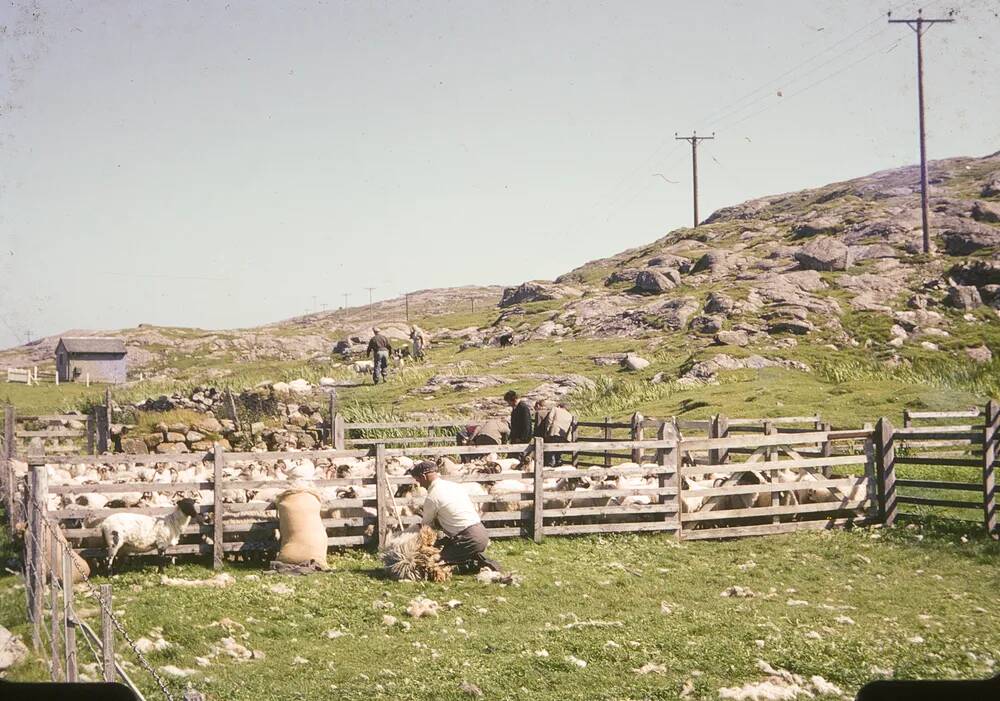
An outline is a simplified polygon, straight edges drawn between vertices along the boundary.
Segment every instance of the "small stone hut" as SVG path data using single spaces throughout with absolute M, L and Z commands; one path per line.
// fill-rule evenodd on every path
M 123 340 L 118 338 L 84 337 L 69 338 L 64 336 L 59 341 L 55 351 L 56 368 L 60 382 L 83 381 L 89 376 L 90 381 L 114 384 L 126 382 L 126 349 Z

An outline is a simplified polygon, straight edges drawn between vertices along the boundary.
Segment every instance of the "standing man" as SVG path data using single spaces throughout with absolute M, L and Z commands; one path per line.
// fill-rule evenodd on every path
M 511 444 L 531 443 L 534 432 L 531 405 L 527 399 L 519 399 L 518 395 L 515 390 L 510 390 L 504 394 L 504 400 L 512 409 L 510 420 L 510 430 L 509 439 Z
M 548 410 L 543 420 L 539 421 L 541 434 L 546 443 L 566 443 L 573 440 L 576 419 L 564 405 L 560 404 Z M 562 455 L 558 453 L 546 453 L 546 465 L 550 467 L 556 467 L 562 464 Z
M 408 472 L 427 493 L 422 508 L 422 525 L 433 527 L 437 525 L 445 535 L 434 544 L 441 549 L 440 557 L 443 564 L 455 567 L 460 572 L 474 573 L 485 567 L 501 573 L 499 564 L 486 558 L 483 554 L 490 543 L 488 534 L 468 494 L 459 484 L 441 478 L 436 463 L 421 460 Z
M 372 327 L 373 335 L 368 345 L 366 355 L 371 355 L 373 360 L 373 381 L 376 386 L 379 382 L 380 375 L 383 382 L 387 379 L 388 362 L 392 348 L 388 338 L 381 334 L 380 329 Z
M 424 357 L 424 349 L 427 345 L 425 335 L 422 329 L 415 325 L 411 327 L 410 337 L 412 344 L 412 355 L 414 360 L 422 360 Z

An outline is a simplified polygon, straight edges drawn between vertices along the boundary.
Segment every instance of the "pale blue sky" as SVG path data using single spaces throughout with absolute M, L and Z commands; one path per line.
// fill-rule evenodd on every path
M 719 206 L 916 162 L 915 38 L 909 28 L 884 22 L 887 8 L 907 16 L 921 3 L 845 1 L 531 2 L 20 2 L 0 8 L 5 68 L 0 107 L 0 347 L 70 328 L 116 328 L 148 323 L 223 328 L 270 322 L 321 307 L 366 302 L 369 284 L 379 299 L 419 288 L 551 278 L 588 260 L 644 243 L 690 221 L 690 150 L 673 132 L 718 133 L 700 152 L 703 217 Z M 931 29 L 925 43 L 930 156 L 981 155 L 1000 149 L 1000 23 L 997 0 L 922 3 L 932 17 L 958 7 L 957 24 Z

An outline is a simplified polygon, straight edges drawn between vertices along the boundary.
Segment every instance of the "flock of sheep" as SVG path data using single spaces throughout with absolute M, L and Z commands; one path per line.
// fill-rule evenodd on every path
M 310 489 L 320 497 L 323 519 L 364 519 L 370 533 L 377 517 L 374 458 L 335 457 L 315 459 L 304 458 L 263 462 L 251 460 L 227 463 L 222 472 L 227 483 L 251 481 L 264 483 L 252 489 L 228 488 L 222 492 L 226 503 L 246 505 L 226 512 L 226 523 L 274 519 L 275 498 L 291 486 Z M 212 482 L 213 464 L 207 462 L 185 466 L 162 464 L 98 466 L 91 464 L 47 465 L 48 485 L 78 485 L 81 490 L 72 494 L 49 494 L 48 510 L 162 507 L 175 507 L 183 498 L 208 507 L 214 502 L 214 489 L 169 491 L 168 484 Z M 748 464 L 745 471 L 704 476 L 704 480 L 685 477 L 681 500 L 681 512 L 723 511 L 790 504 L 861 500 L 867 496 L 863 484 L 846 493 L 834 488 L 809 486 L 823 477 L 807 470 L 763 469 L 761 464 Z M 615 466 L 613 475 L 601 468 L 577 469 L 570 465 L 557 467 L 544 482 L 544 508 L 557 509 L 615 506 L 640 508 L 658 502 L 659 464 L 622 463 Z M 531 504 L 533 481 L 520 476 L 532 466 L 522 466 L 519 460 L 491 454 L 467 463 L 456 463 L 443 456 L 437 460 L 443 477 L 457 479 L 482 511 L 515 512 Z M 79 527 L 101 528 L 110 556 L 124 545 L 134 552 L 157 550 L 177 542 L 188 521 L 179 518 L 177 509 L 166 518 L 131 514 L 123 521 L 120 514 L 79 519 Z M 394 491 L 393 510 L 403 521 L 419 515 L 425 493 L 416 484 L 398 484 Z M 699 492 L 721 486 L 766 483 L 800 483 L 802 488 L 774 493 L 765 490 L 749 493 L 699 496 Z M 88 492 L 87 484 L 140 483 L 151 487 L 122 493 Z M 386 473 L 401 478 L 413 465 L 413 460 L 403 456 L 387 458 Z M 324 486 L 322 480 L 352 480 L 352 485 Z M 348 534 L 347 527 L 332 529 L 332 535 Z M 167 533 L 162 523 L 174 523 L 173 531 Z M 477 475 L 479 481 L 462 481 L 463 477 Z M 22 462 L 14 468 L 23 472 L 27 468 Z M 599 522 L 601 515 L 588 517 Z

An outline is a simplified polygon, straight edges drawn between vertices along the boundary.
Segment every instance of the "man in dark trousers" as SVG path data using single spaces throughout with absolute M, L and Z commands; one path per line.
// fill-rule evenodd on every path
M 517 393 L 512 389 L 504 394 L 504 400 L 512 409 L 510 420 L 510 427 L 509 440 L 511 444 L 531 443 L 533 437 L 534 429 L 531 406 L 528 400 L 519 398 Z
M 389 356 L 392 350 L 391 344 L 386 336 L 382 335 L 379 328 L 373 328 L 373 336 L 368 345 L 366 355 L 371 355 L 373 360 L 373 381 L 376 386 L 379 382 L 380 375 L 383 382 L 387 380 L 387 376 Z

